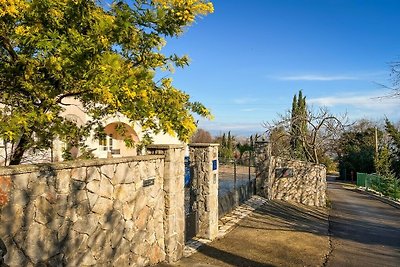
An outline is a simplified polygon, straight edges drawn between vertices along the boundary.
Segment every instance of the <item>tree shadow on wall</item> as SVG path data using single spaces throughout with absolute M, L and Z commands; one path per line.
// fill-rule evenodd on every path
M 68 265 L 73 266 L 90 265 L 115 261 L 119 256 L 116 249 L 125 240 L 115 236 L 118 232 L 122 233 L 124 229 L 122 222 L 124 222 L 122 215 L 113 208 L 102 215 L 93 212 L 93 207 L 100 197 L 90 192 L 87 186 L 89 182 L 87 178 L 91 172 L 100 172 L 100 167 L 81 167 L 81 169 L 55 169 L 53 165 L 47 164 L 39 164 L 34 166 L 38 171 L 31 173 L 10 175 L 13 182 L 8 197 L 8 203 L 0 209 L 0 250 L 6 263 L 12 266 L 64 266 Z M 1 246 L 3 241 L 5 249 Z

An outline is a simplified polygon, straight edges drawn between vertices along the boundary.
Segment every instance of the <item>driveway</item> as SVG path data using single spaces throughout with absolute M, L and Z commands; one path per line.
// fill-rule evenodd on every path
M 280 201 L 269 201 L 238 223 L 237 227 L 222 238 L 201 247 L 198 252 L 173 264 L 162 263 L 157 266 L 193 266 L 197 267 L 210 266 L 321 266 L 359 266 L 363 267 L 376 266 L 400 266 L 400 210 L 369 196 L 356 191 L 343 188 L 343 184 L 330 181 L 328 185 L 328 192 L 332 208 L 329 212 L 329 223 L 328 221 L 328 209 L 313 208 L 302 205 L 296 205 Z
M 370 196 L 351 190 L 345 190 L 341 184 L 334 182 L 329 182 L 328 187 L 328 192 L 332 205 L 330 216 L 331 252 L 327 260 L 326 266 L 400 266 L 400 209 L 394 207 L 380 201 Z
M 157 266 L 193 266 L 197 267 L 208 266 L 250 266 L 254 267 L 269 266 L 321 266 L 325 260 L 325 256 L 329 253 L 327 210 L 319 208 L 311 208 L 300 205 L 295 205 L 280 201 L 269 201 L 239 222 L 236 228 L 221 238 L 201 247 L 198 252 L 173 264 L 162 263 Z

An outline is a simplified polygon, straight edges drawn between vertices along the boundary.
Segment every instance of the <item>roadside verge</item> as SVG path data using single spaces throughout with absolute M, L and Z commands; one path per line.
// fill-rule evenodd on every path
M 392 206 L 398 209 L 400 209 L 400 202 L 381 195 L 373 191 L 367 190 L 368 189 L 357 187 L 359 188 L 353 189 L 353 190 L 363 194 L 368 195 L 374 198 Z

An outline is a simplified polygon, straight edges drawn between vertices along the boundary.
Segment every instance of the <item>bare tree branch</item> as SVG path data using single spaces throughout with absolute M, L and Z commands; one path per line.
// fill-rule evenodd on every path
M 304 150 L 305 155 L 308 160 L 316 163 L 320 162 L 320 154 L 324 154 L 327 150 L 333 149 L 332 146 L 339 137 L 341 132 L 344 130 L 347 122 L 347 115 L 345 115 L 341 118 L 333 115 L 325 108 L 320 108 L 318 111 L 308 110 L 306 118 L 293 116 L 290 111 L 283 115 L 279 115 L 279 120 L 271 122 L 265 122 L 262 124 L 270 134 L 270 139 L 272 150 L 276 152 L 279 149 L 274 149 L 274 145 L 273 142 L 280 144 L 279 153 L 286 155 L 290 155 L 291 148 L 287 139 L 287 144 L 278 143 L 285 137 L 290 138 L 290 134 L 294 127 L 299 136 L 297 136 Z M 306 128 L 299 127 L 300 123 L 295 123 L 305 120 L 307 124 Z
M 14 50 L 9 39 L 5 36 L 4 35 L 0 35 L 0 43 L 3 48 L 7 51 L 9 55 L 12 60 L 17 60 L 18 56 L 16 52 Z

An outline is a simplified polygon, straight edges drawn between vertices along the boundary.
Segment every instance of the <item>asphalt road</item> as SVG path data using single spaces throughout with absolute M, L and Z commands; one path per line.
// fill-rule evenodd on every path
M 332 207 L 330 214 L 330 219 L 329 228 L 331 237 L 330 240 L 330 253 L 324 266 L 400 266 L 400 209 L 393 207 L 370 196 L 351 190 L 344 189 L 343 185 L 333 182 L 329 182 L 328 187 L 328 192 Z
M 161 263 L 157 267 L 184 267 L 188 266 L 201 267 L 248 266 L 252 267 L 265 266 L 359 266 L 363 267 L 376 266 L 395 266 L 400 267 L 400 210 L 369 196 L 350 190 L 344 189 L 342 184 L 329 181 L 328 192 L 332 207 L 329 213 L 329 223 L 328 219 L 328 210 L 292 204 L 281 201 L 269 201 L 240 222 L 235 229 L 222 238 L 201 247 L 198 252 L 173 264 Z

